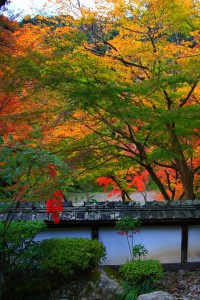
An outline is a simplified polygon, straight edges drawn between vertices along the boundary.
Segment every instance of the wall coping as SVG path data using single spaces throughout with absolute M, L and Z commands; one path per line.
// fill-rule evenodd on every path
M 70 222 L 75 224 L 76 223 L 99 222 L 103 223 L 114 222 L 126 216 L 129 216 L 133 218 L 139 218 L 143 221 L 148 223 L 159 222 L 167 222 L 172 223 L 180 221 L 194 222 L 200 224 L 200 200 L 189 201 L 191 200 L 183 202 L 161 202 L 151 201 L 142 206 L 135 203 L 109 202 L 108 201 L 96 203 L 84 203 L 74 206 L 73 207 L 71 202 L 63 202 L 63 211 L 60 215 L 61 224 L 65 224 Z M 41 203 L 37 204 L 32 202 L 33 203 L 21 203 L 20 206 L 11 208 L 9 213 L 13 220 L 42 220 L 48 223 L 53 222 L 51 214 L 47 214 L 45 203 Z M 8 214 L 8 212 L 0 213 L 0 221 L 4 220 Z

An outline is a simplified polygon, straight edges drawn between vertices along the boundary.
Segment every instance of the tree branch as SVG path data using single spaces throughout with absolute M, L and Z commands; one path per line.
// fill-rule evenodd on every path
M 193 85 L 187 96 L 183 99 L 181 100 L 180 101 L 179 107 L 183 107 L 189 99 L 194 90 L 197 85 L 197 83 L 193 84 Z
M 172 102 L 167 92 L 165 91 L 167 90 L 163 90 L 163 92 L 167 101 L 167 106 L 168 110 L 171 110 Z

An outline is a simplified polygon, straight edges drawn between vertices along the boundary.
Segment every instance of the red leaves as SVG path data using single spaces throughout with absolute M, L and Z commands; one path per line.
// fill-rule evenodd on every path
M 106 191 L 109 184 L 112 184 L 112 186 L 114 182 L 113 179 L 112 179 L 108 177 L 104 176 L 105 177 L 101 177 L 97 178 L 96 182 L 97 180 L 97 182 L 100 186 L 104 186 L 104 190 Z
M 101 186 L 104 186 L 104 192 L 106 192 L 108 188 L 109 185 L 113 187 L 113 189 L 107 196 L 109 197 L 115 194 L 118 194 L 119 193 L 119 189 L 116 185 L 115 181 L 111 178 L 106 176 L 102 176 L 102 177 L 97 178 L 96 182 Z
M 51 162 L 48 166 L 48 170 L 49 174 L 52 178 L 55 178 L 57 174 L 57 171 L 58 167 L 57 166 L 52 164 Z
M 101 186 L 104 186 L 104 192 L 108 192 L 107 191 L 109 184 L 113 189 L 106 195 L 109 197 L 111 197 L 115 195 L 118 195 L 119 198 L 122 194 L 122 191 L 117 185 L 115 181 L 111 178 L 106 176 L 102 176 L 102 177 L 97 178 L 96 182 Z
M 107 194 L 107 197 L 111 197 L 117 195 L 117 197 L 121 197 L 122 195 L 122 190 L 116 187 L 112 190 L 112 191 Z
M 131 173 L 126 175 L 126 187 L 123 188 L 128 189 L 132 188 L 130 187 L 135 187 L 136 189 L 136 191 L 141 192 L 145 190 L 149 179 L 149 175 L 147 171 L 146 170 L 138 174 Z M 106 192 L 108 188 L 108 186 L 112 187 L 112 190 L 106 195 L 109 197 L 113 196 L 117 194 L 119 197 L 122 196 L 122 192 L 121 185 L 117 185 L 117 181 L 116 181 L 113 179 L 106 176 L 102 177 L 100 177 L 96 180 L 97 182 L 100 186 L 104 186 L 104 192 Z
M 57 190 L 52 194 L 53 198 L 48 200 L 47 199 L 46 206 L 46 213 L 49 214 L 51 213 L 52 215 L 53 220 L 55 224 L 58 224 L 60 221 L 60 214 L 63 210 L 62 203 L 62 199 L 63 201 L 64 196 L 62 192 L 63 191 Z
M 49 214 L 50 214 L 51 212 L 54 223 L 57 224 L 60 222 L 60 214 L 63 210 L 62 202 L 64 198 L 64 196 L 61 190 L 57 190 L 52 194 L 53 198 L 46 201 L 46 213 Z M 57 174 L 57 169 L 59 168 L 51 163 L 48 165 L 48 169 L 49 175 L 53 178 L 55 178 Z
M 135 189 L 139 192 L 141 192 L 145 190 L 146 186 L 146 183 L 147 185 L 149 179 L 149 175 L 147 171 L 146 170 L 144 171 L 140 174 L 136 175 L 133 176 L 133 180 L 131 182 L 130 181 L 128 185 L 129 187 L 133 186 L 137 188 Z
M 129 233 L 129 230 L 120 230 L 116 233 L 120 235 L 125 235 L 129 237 L 130 238 L 134 237 L 133 236 L 133 234 L 141 233 L 140 232 L 140 230 L 138 229 L 134 230 L 131 230 L 131 233 Z

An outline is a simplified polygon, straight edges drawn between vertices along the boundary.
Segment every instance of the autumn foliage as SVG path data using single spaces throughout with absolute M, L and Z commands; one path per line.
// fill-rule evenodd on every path
M 24 139 L 32 147 L 41 147 L 54 153 L 70 166 L 76 181 L 89 177 L 91 181 L 96 182 L 112 195 L 117 194 L 124 199 L 131 201 L 130 193 L 137 191 L 143 193 L 150 184 L 159 192 L 158 199 L 167 201 L 195 199 L 199 195 L 200 167 L 200 116 L 199 53 L 200 49 L 199 28 L 199 2 L 190 0 L 125 1 L 111 0 L 103 2 L 96 0 L 96 9 L 88 9 L 79 3 L 66 12 L 60 1 L 56 1 L 60 9 L 54 17 L 37 16 L 33 18 L 26 18 L 19 24 L 4 17 L 0 19 L 1 32 L 0 46 L 2 50 L 0 56 L 3 68 L 0 72 L 0 132 L 8 142 L 10 133 L 19 141 Z M 48 173 L 52 179 L 57 180 L 57 166 L 49 164 Z M 72 7 L 70 1 L 65 1 L 66 9 Z M 54 195 L 53 199 L 59 203 L 61 196 Z M 55 214 L 59 214 L 52 203 Z
M 52 164 L 51 162 L 48 166 L 48 170 L 49 174 L 52 178 L 55 178 L 57 174 L 57 171 L 58 167 L 57 166 Z
M 62 204 L 64 196 L 62 192 L 59 190 L 58 190 L 54 192 L 52 196 L 52 199 L 47 200 L 46 205 L 46 213 L 52 215 L 52 218 L 55 224 L 59 223 L 60 221 L 60 214 L 63 210 Z
M 125 184 L 122 188 L 121 182 L 121 178 L 115 178 L 114 176 L 108 177 L 110 176 L 98 177 L 96 181 L 99 185 L 104 187 L 104 192 L 111 191 L 106 195 L 109 197 L 116 195 L 118 195 L 118 197 L 122 197 L 123 193 L 127 190 L 127 191 L 130 190 L 140 192 L 144 192 L 148 183 L 149 179 L 149 175 L 147 171 L 144 171 L 140 173 L 142 174 L 136 173 L 126 174 L 126 176 L 124 182 Z

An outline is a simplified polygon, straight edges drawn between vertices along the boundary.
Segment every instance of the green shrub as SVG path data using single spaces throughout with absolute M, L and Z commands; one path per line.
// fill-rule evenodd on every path
M 145 280 L 150 278 L 154 283 L 158 281 L 162 278 L 163 273 L 163 269 L 161 263 L 157 260 L 150 260 L 142 261 L 139 260 L 135 261 L 130 261 L 120 267 L 120 272 L 122 275 L 123 279 L 127 282 L 131 284 L 140 284 Z
M 0 250 L 1 262 L 0 262 L 3 266 L 5 272 L 17 269 L 33 268 L 37 263 L 37 257 L 40 250 L 38 243 L 34 241 L 34 239 L 38 232 L 45 230 L 46 226 L 45 222 L 41 221 L 30 221 L 13 221 L 8 224 L 5 222 L 0 222 Z
M 42 256 L 41 263 L 43 270 L 54 274 L 54 275 L 58 274 L 63 276 L 69 279 L 77 278 L 81 273 L 91 269 L 99 264 L 101 258 L 105 258 L 105 248 L 102 243 L 96 240 L 92 240 L 85 238 L 55 238 L 46 240 L 41 243 Z
M 152 292 L 156 290 L 156 288 L 154 284 L 150 278 L 147 278 L 149 279 L 145 279 L 141 284 L 130 284 L 126 282 L 121 282 L 121 286 L 123 289 L 122 291 L 117 293 L 116 296 L 117 299 L 128 300 L 137 300 L 139 295 L 140 295 Z

